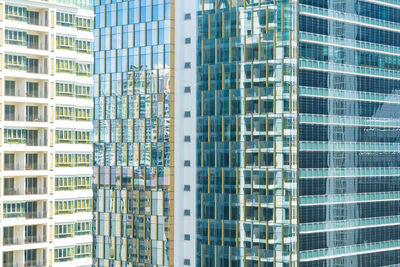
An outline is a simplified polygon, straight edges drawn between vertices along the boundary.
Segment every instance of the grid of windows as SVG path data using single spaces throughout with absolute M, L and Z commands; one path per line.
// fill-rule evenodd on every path
M 173 72 L 172 59 L 174 55 L 172 38 L 173 30 L 172 9 L 174 0 L 130 1 L 107 3 L 95 0 L 94 36 L 99 41 L 93 44 L 95 65 L 94 109 L 94 191 L 96 202 L 94 209 L 96 229 L 94 241 L 94 257 L 100 266 L 105 258 L 117 262 L 132 262 L 139 264 L 151 264 L 157 266 L 166 266 L 171 264 L 170 252 L 172 253 L 170 230 L 167 222 L 172 214 L 170 188 L 173 178 L 170 168 L 173 160 L 169 140 L 173 136 L 171 123 L 173 95 Z M 143 227 L 157 227 L 157 232 L 149 235 Z M 138 208 L 146 203 L 151 203 L 151 208 Z M 146 248 L 141 245 L 148 242 L 154 245 L 150 248 Z M 126 231 L 126 227 L 134 229 Z
M 197 157 L 196 161 L 197 177 L 196 181 L 197 211 L 195 215 L 197 219 L 197 264 L 201 263 L 206 266 L 239 266 L 243 265 L 256 266 L 298 266 L 296 257 L 291 254 L 297 246 L 296 236 L 297 228 L 296 154 L 297 96 L 297 54 L 297 22 L 296 13 L 298 1 L 221 1 L 203 0 L 199 3 L 197 15 L 197 88 L 191 88 L 196 91 L 197 101 L 196 121 L 197 125 Z M 237 242 L 237 237 L 249 237 L 248 241 Z M 186 62 L 184 68 L 194 67 Z M 190 88 L 185 88 L 184 93 L 190 93 Z M 189 167 L 190 161 L 185 161 L 184 165 Z M 185 210 L 186 217 L 190 214 L 190 210 Z M 185 113 L 183 117 L 190 117 L 190 113 Z
M 400 262 L 395 253 L 376 253 L 376 248 L 382 246 L 395 247 L 399 239 L 397 227 L 389 222 L 387 218 L 397 218 L 400 214 L 397 208 L 398 202 L 399 179 L 395 172 L 400 163 L 399 141 L 397 137 L 399 116 L 396 112 L 400 103 L 397 90 L 399 86 L 400 57 L 397 52 L 400 47 L 399 37 L 396 31 L 400 22 L 398 17 L 400 5 L 397 3 L 390 7 L 378 2 L 347 2 L 300 0 L 299 25 L 300 34 L 299 45 L 299 95 L 298 102 L 300 123 L 299 124 L 299 221 L 300 225 L 299 244 L 300 267 L 332 265 L 333 264 L 365 266 L 398 265 Z M 385 128 L 378 124 L 360 122 L 372 120 L 384 121 Z M 332 121 L 325 125 L 318 118 L 327 118 Z M 332 64 L 331 71 L 326 71 L 325 64 Z M 350 20 L 336 20 L 339 16 Z M 371 221 L 367 228 L 363 226 L 367 221 Z M 327 255 L 334 255 L 334 259 L 327 259 Z M 348 118 L 362 123 L 351 123 Z M 381 196 L 392 195 L 390 199 Z M 353 224 L 351 230 L 346 226 Z M 366 23 L 358 24 L 359 20 Z M 322 16 L 315 16 L 321 12 Z

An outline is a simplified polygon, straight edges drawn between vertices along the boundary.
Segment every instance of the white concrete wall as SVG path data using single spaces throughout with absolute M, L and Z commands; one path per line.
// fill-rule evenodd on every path
M 196 0 L 176 0 L 175 3 L 175 72 L 175 211 L 174 228 L 175 232 L 174 237 L 175 241 L 174 246 L 175 255 L 174 260 L 174 266 L 183 266 L 185 259 L 190 260 L 190 266 L 196 266 L 196 174 L 196 64 L 196 44 L 197 34 L 196 11 Z M 191 62 L 191 69 L 185 69 L 184 67 L 186 62 Z M 190 110 L 191 118 L 184 118 L 184 113 Z M 184 209 L 190 209 L 190 216 L 184 216 Z M 191 93 L 184 93 L 185 87 L 190 86 Z M 184 167 L 184 161 L 190 160 L 190 167 Z M 184 185 L 190 185 L 190 192 L 184 191 Z M 191 44 L 185 44 L 185 38 L 191 38 Z M 190 235 L 190 241 L 184 241 L 184 235 Z M 190 142 L 184 142 L 185 136 L 190 136 Z M 185 20 L 185 14 L 190 14 L 191 18 Z

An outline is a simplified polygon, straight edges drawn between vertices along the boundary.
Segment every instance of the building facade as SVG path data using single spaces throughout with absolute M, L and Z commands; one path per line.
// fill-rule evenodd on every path
M 95 40 L 94 47 L 95 68 L 94 73 L 94 168 L 94 256 L 96 266 L 181 266 L 185 264 L 194 264 L 195 258 L 195 157 L 195 100 L 196 62 L 196 33 L 195 6 L 191 1 L 167 0 L 96 1 L 94 5 L 95 16 L 94 31 Z
M 399 1 L 373 0 L 244 0 L 203 0 L 198 7 L 197 80 L 197 249 L 196 266 L 397 266 L 400 262 L 399 207 L 399 126 L 400 112 L 399 19 L 400 5 Z
M 91 0 L 58 0 L 42 1 L 20 0 L 2 0 L 0 4 L 0 132 L 1 138 L 0 145 L 0 195 L 0 235 L 2 242 L 0 248 L 1 266 L 7 267 L 38 266 L 92 266 L 92 149 L 91 140 L 93 103 L 91 99 L 93 58 L 91 49 L 93 40 L 93 15 Z
M 400 85 L 399 58 L 400 2 L 385 0 L 142 0 L 119 1 L 95 0 L 94 45 L 94 181 L 94 265 L 99 266 L 327 266 L 395 266 L 400 264 L 399 207 L 400 199 L 399 156 L 400 98 L 397 89 Z

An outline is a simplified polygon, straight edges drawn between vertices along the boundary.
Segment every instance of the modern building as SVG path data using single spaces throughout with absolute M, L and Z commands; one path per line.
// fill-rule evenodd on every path
M 198 8 L 197 79 L 197 246 L 196 266 L 325 266 L 398 266 L 400 262 L 400 155 L 399 151 L 400 135 L 400 2 L 383 0 L 202 0 Z
M 92 128 L 92 107 L 91 90 L 93 85 L 92 72 L 93 58 L 91 48 L 93 40 L 93 14 L 91 0 L 1 0 L 0 5 L 0 194 L 0 265 L 5 267 L 80 266 L 92 266 L 92 146 L 90 141 Z
M 178 266 L 195 264 L 195 219 L 196 200 L 195 196 L 196 144 L 196 87 L 196 5 L 186 0 L 157 0 L 105 1 L 95 0 L 94 47 L 95 64 L 94 73 L 94 210 L 94 256 L 96 266 Z
M 400 3 L 390 0 L 135 0 L 127 1 L 95 0 L 94 85 L 94 258 L 96 266 L 258 266 L 273 267 L 300 266 L 398 266 L 400 262 L 400 92 Z

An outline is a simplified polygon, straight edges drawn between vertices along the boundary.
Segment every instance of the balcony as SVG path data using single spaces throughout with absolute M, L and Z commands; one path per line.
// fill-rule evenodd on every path
M 14 164 L 5 164 L 4 166 L 4 170 L 7 171 L 24 171 L 41 170 L 47 170 L 47 164 L 28 164 L 24 165 Z
M 6 196 L 10 196 L 23 195 L 23 191 L 17 188 L 4 188 L 4 195 Z
M 47 216 L 47 212 L 44 210 L 40 211 L 36 211 L 28 212 L 25 213 L 25 219 L 39 219 L 46 218 Z
M 27 23 L 27 24 L 39 26 L 48 26 L 49 24 L 48 17 L 49 19 L 48 11 L 44 10 L 27 10 L 27 8 L 23 7 L 20 8 L 23 10 L 19 10 L 20 12 L 15 13 L 10 10 L 6 10 L 5 18 L 8 20 Z
M 47 140 L 46 140 L 39 138 L 34 139 L 18 138 L 4 138 L 4 144 L 7 145 L 17 145 L 36 146 L 47 146 Z
M 18 97 L 41 98 L 47 98 L 48 96 L 48 83 L 46 82 L 26 81 L 26 79 L 23 79 L 19 78 L 21 79 L 10 80 L 6 80 L 5 83 L 5 96 Z
M 10 54 L 6 54 L 5 57 L 5 69 L 7 70 L 24 72 L 36 74 L 49 74 L 48 63 L 48 59 L 46 58 L 28 58 L 25 56 Z
M 15 104 L 6 104 L 5 107 L 4 121 L 29 122 L 48 122 L 47 109 L 47 105 L 27 105 L 23 103 L 17 103 Z
M 18 245 L 23 243 L 21 238 L 13 237 L 4 237 L 3 240 L 3 245 Z
M 23 116 L 14 114 L 15 115 L 6 114 L 5 117 L 5 121 L 25 122 L 48 122 L 47 116 L 45 115 L 32 115 L 28 117 Z
M 47 187 L 43 187 L 37 186 L 39 187 L 26 188 L 25 190 L 25 194 L 28 195 L 46 194 L 47 194 Z
M 34 235 L 32 236 L 25 236 L 25 240 L 24 243 L 26 244 L 43 243 L 47 241 L 47 239 L 45 235 Z
M 36 260 L 32 261 L 31 259 L 31 261 L 19 262 L 3 262 L 3 267 L 45 267 L 46 265 L 46 261 L 42 261 Z
M 24 39 L 17 39 L 19 40 L 11 39 L 8 34 L 7 36 L 6 34 L 5 44 L 10 45 L 18 46 L 22 48 L 26 48 L 30 49 L 41 50 L 45 51 L 49 50 L 48 39 L 48 35 L 27 35 L 25 31 L 24 34 L 25 34 Z

